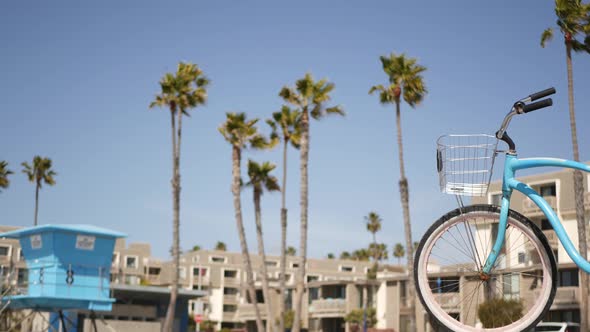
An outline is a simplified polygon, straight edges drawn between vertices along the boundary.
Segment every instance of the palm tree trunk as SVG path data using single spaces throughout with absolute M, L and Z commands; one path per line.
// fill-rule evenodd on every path
M 396 101 L 396 115 L 397 137 L 400 171 L 400 179 L 399 183 L 401 203 L 403 212 L 406 248 L 412 248 L 412 239 L 409 205 L 409 197 L 408 182 L 405 176 L 405 172 L 403 155 L 402 132 L 401 121 L 400 102 Z M 409 317 L 410 319 L 410 327 L 412 331 L 415 330 L 414 289 L 414 282 L 412 278 L 413 272 L 413 256 L 411 250 L 407 250 L 408 285 L 407 290 L 408 304 L 412 311 Z
M 285 321 L 284 317 L 285 309 L 286 275 L 286 243 L 287 221 L 286 194 L 287 165 L 287 157 L 288 139 L 284 139 L 283 164 L 283 174 L 281 191 L 282 197 L 281 220 L 281 264 L 280 273 L 281 273 L 279 282 L 280 284 L 280 297 L 279 310 L 280 314 L 279 323 L 279 332 L 285 332 Z
M 300 168 L 301 179 L 300 208 L 301 223 L 300 226 L 300 242 L 301 260 L 299 263 L 299 268 L 296 289 L 295 312 L 292 332 L 300 332 L 301 324 L 302 301 L 304 292 L 305 272 L 307 245 L 308 197 L 308 177 L 309 143 L 309 116 L 307 107 L 304 107 L 302 111 L 301 127 L 302 129 L 301 137 Z
M 368 286 L 365 282 L 365 285 L 362 290 L 363 302 L 363 317 L 362 326 L 361 328 L 363 332 L 366 332 L 365 327 L 367 324 L 367 320 L 368 320 L 367 316 L 368 300 Z
M 584 199 L 583 176 L 581 171 L 575 170 L 573 175 L 574 179 L 574 189 L 576 213 L 579 249 L 581 255 L 585 260 L 587 257 L 587 242 L 586 225 L 584 207 Z M 573 75 L 571 53 L 571 44 L 566 35 L 566 55 L 568 82 L 568 90 L 569 110 L 571 134 L 573 151 L 573 157 L 575 161 L 579 161 L 579 153 L 574 105 L 573 82 Z M 580 295 L 581 326 L 580 331 L 588 331 L 588 275 L 580 270 Z
M 243 260 L 246 266 L 246 276 L 249 294 L 255 310 L 257 328 L 258 332 L 264 331 L 264 326 L 261 317 L 259 309 L 257 304 L 256 291 L 253 278 L 252 266 L 251 262 L 244 229 L 241 209 L 240 188 L 240 181 L 241 177 L 240 173 L 241 155 L 241 150 L 237 147 L 232 147 L 232 162 L 233 166 L 232 171 L 232 190 L 234 203 L 236 222 L 242 252 Z
M 38 224 L 38 210 L 39 194 L 39 190 L 40 186 L 38 182 L 37 182 L 36 186 L 35 201 L 35 209 L 34 222 L 34 226 L 37 226 Z
M 262 259 L 261 269 L 262 271 L 262 283 L 264 299 L 267 314 L 266 325 L 266 331 L 269 332 L 273 331 L 274 320 L 272 314 L 272 308 L 269 288 L 268 283 L 268 279 L 266 263 L 266 258 L 264 246 L 262 227 L 261 216 L 261 208 L 260 199 L 261 193 L 255 189 L 254 194 L 255 217 L 258 245 L 258 252 Z
M 178 282 L 179 276 L 178 271 L 179 263 L 177 250 L 178 240 L 179 210 L 179 173 L 178 166 L 179 159 L 177 154 L 178 150 L 176 127 L 176 123 L 174 117 L 175 113 L 171 111 L 172 144 L 172 150 L 173 172 L 171 183 L 172 187 L 173 201 L 173 239 L 172 250 L 173 262 L 172 266 L 173 270 L 172 275 L 172 282 L 170 294 L 170 299 L 166 314 L 165 320 L 163 325 L 163 331 L 168 332 L 173 332 L 174 323 L 175 309 L 178 291 Z

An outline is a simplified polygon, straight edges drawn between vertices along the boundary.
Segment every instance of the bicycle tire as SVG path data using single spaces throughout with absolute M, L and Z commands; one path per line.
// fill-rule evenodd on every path
M 477 217 L 486 217 L 490 220 L 498 220 L 500 212 L 500 207 L 492 205 L 473 205 L 453 210 L 439 218 L 428 230 L 422 238 L 415 254 L 414 276 L 416 291 L 421 302 L 433 321 L 442 327 L 455 331 L 522 331 L 535 326 L 545 315 L 550 308 L 555 295 L 557 284 L 555 277 L 557 273 L 557 267 L 553 253 L 545 235 L 539 228 L 527 218 L 518 212 L 510 210 L 508 217 L 508 225 L 520 229 L 524 235 L 530 238 L 534 249 L 538 251 L 543 273 L 542 287 L 539 292 L 542 295 L 533 306 L 534 310 L 528 311 L 516 321 L 504 327 L 472 327 L 463 325 L 461 318 L 457 320 L 449 319 L 450 315 L 445 312 L 442 305 L 437 306 L 432 300 L 434 296 L 431 281 L 428 276 L 428 261 L 425 261 L 425 255 L 432 255 L 432 250 L 436 244 L 432 242 L 438 240 L 442 231 L 459 224 L 461 220 L 465 221 Z M 472 293 L 477 299 L 481 298 L 479 288 Z M 456 285 L 461 285 L 460 276 Z M 460 316 L 464 307 L 460 307 Z M 426 252 L 424 247 L 428 245 Z M 473 316 L 477 322 L 477 316 Z

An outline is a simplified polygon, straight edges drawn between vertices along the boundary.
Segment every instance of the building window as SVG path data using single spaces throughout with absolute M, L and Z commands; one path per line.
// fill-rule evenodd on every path
M 429 284 L 433 294 L 442 293 L 456 293 L 460 292 L 460 279 L 456 277 L 447 277 L 443 278 L 429 279 Z
M 350 266 L 340 266 L 340 272 L 354 272 L 354 267 Z
M 236 312 L 237 310 L 237 306 L 235 305 L 228 304 L 224 304 L 223 307 L 223 312 Z
M 24 286 L 28 284 L 28 269 L 24 268 L 20 268 L 18 269 L 17 284 L 20 286 Z
M 193 268 L 193 276 L 206 276 L 209 269 L 201 267 L 195 267 L 197 268 Z
M 265 261 L 265 265 L 268 267 L 278 267 L 279 265 L 280 264 L 276 261 Z
M 307 277 L 307 281 L 308 283 L 310 282 L 317 281 L 319 280 L 319 276 L 312 275 L 308 275 Z
M 524 252 L 519 252 L 518 255 L 518 263 L 520 264 L 524 264 L 526 261 L 526 256 Z
M 289 282 L 291 278 L 291 274 L 287 273 L 286 272 L 285 277 L 286 282 Z M 279 271 L 279 273 L 277 273 L 277 277 L 279 280 L 282 279 L 282 275 Z
M 0 245 L 0 256 L 10 256 L 11 248 L 11 246 L 6 246 L 2 245 L 1 247 Z
M 558 271 L 558 287 L 566 287 L 579 286 L 579 282 L 578 269 L 564 269 Z
M 210 262 L 217 263 L 225 263 L 227 262 L 227 258 L 226 257 L 216 256 L 210 256 L 209 258 Z
M 193 256 L 192 258 L 192 262 L 195 263 L 199 262 L 199 256 Z
M 223 294 L 226 295 L 236 295 L 238 294 L 238 290 L 239 289 L 235 288 L 224 287 L 223 290 Z
M 313 303 L 311 302 L 318 299 L 319 299 L 319 288 L 309 288 L 309 294 L 308 299 L 309 297 L 309 304 Z
M 149 267 L 148 271 L 148 275 L 159 275 L 161 271 L 161 268 L 153 267 Z
M 137 269 L 138 267 L 138 256 L 126 256 L 125 259 L 125 266 L 126 268 L 130 268 Z
M 112 256 L 112 266 L 118 266 L 119 264 L 120 254 L 118 252 L 114 252 Z
M 520 275 L 516 274 L 509 273 L 502 276 L 503 282 L 502 281 L 503 287 L 503 294 L 505 299 L 518 299 L 519 297 L 519 276 Z
M 292 262 L 290 265 L 292 269 L 296 269 L 299 268 L 299 263 Z
M 540 195 L 544 197 L 549 196 L 556 196 L 556 186 L 554 182 L 553 184 L 551 184 L 541 185 L 539 191 Z
M 225 270 L 224 273 L 224 278 L 236 278 L 237 276 L 237 271 L 235 270 Z
M 494 205 L 501 206 L 502 198 L 502 193 L 498 193 L 496 194 L 490 194 L 490 204 Z
M 573 322 L 580 323 L 581 319 L 580 314 L 580 309 L 570 309 L 568 310 L 553 310 L 549 311 L 543 319 L 543 321 L 552 322 Z M 578 328 L 574 329 L 574 327 L 568 327 L 567 331 L 578 332 L 579 330 Z
M 18 251 L 18 261 L 25 261 L 25 256 L 24 258 L 23 250 L 19 248 Z

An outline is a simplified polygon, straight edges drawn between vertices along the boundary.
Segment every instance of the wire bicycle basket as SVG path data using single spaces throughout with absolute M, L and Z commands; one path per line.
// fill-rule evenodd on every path
M 439 183 L 442 192 L 455 195 L 474 196 L 483 196 L 487 193 L 491 178 L 496 154 L 498 141 L 495 136 L 482 134 L 476 134 L 474 135 L 444 135 L 438 138 L 437 143 L 437 169 L 439 176 Z

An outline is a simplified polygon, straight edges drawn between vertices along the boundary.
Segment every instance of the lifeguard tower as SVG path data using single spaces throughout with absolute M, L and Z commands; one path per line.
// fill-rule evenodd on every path
M 1 299 L 3 308 L 7 307 L 13 309 L 31 309 L 31 315 L 39 311 L 52 312 L 58 312 L 63 324 L 63 310 L 110 311 L 115 300 L 110 297 L 110 271 L 114 246 L 117 238 L 126 237 L 125 234 L 89 225 L 43 225 L 0 234 L 0 238 L 14 238 L 19 240 L 28 271 L 28 288 L 17 288 Z

